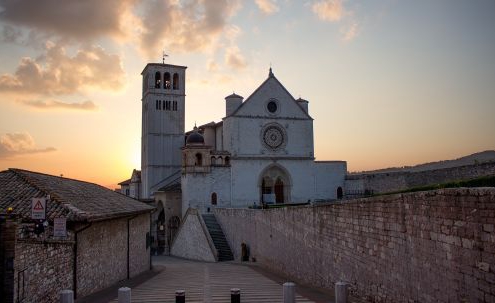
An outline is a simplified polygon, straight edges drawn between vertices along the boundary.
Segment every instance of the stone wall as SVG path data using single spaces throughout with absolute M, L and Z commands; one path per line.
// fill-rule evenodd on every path
M 215 214 L 237 259 L 240 257 L 242 241 L 250 247 L 251 256 L 264 266 L 289 276 L 297 281 L 331 289 L 336 281 L 343 280 L 350 283 L 352 292 L 356 295 L 377 302 L 495 302 L 495 188 L 468 189 L 464 188 L 402 194 L 355 200 L 346 203 L 267 210 L 233 209 L 216 209 Z
M 14 292 L 15 302 L 31 303 L 44 302 L 56 302 L 60 291 L 64 289 L 72 289 L 73 281 L 73 241 L 67 241 L 45 240 L 40 241 L 33 239 L 17 239 L 15 249 L 15 279 Z
M 449 168 L 425 171 L 413 172 L 409 172 L 405 171 L 397 172 L 369 173 L 357 174 L 350 174 L 346 176 L 345 186 L 345 190 L 348 196 L 357 195 L 361 195 L 367 192 L 381 193 L 397 191 L 409 188 L 453 181 L 470 179 L 490 175 L 495 175 L 495 163 L 492 162 Z
M 145 271 L 150 269 L 150 247 L 147 247 L 146 239 L 148 234 L 149 238 L 150 226 L 150 213 L 140 215 L 130 221 L 130 243 L 129 266 L 129 274 L 130 278 L 131 278 Z
M 171 255 L 188 259 L 211 262 L 216 262 L 216 252 L 212 241 L 199 213 L 197 209 L 189 209 L 179 230 L 176 238 L 172 244 L 171 251 Z
M 136 217 L 122 218 L 92 223 L 91 226 L 78 234 L 77 245 L 77 296 L 81 297 L 110 286 L 120 281 L 136 275 L 144 271 L 149 269 L 149 263 L 150 253 L 149 248 L 146 248 L 146 233 L 150 230 L 149 212 Z M 129 222 L 130 237 L 129 240 L 130 245 L 129 256 L 129 273 L 127 272 L 128 268 L 127 234 Z
M 0 216 L 0 297 L 6 302 L 14 302 L 14 266 L 15 244 L 16 223 L 7 216 Z

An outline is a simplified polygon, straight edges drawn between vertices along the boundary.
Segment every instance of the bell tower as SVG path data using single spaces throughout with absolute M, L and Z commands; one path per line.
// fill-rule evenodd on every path
M 150 198 L 161 186 L 165 185 L 168 178 L 177 173 L 180 178 L 181 162 L 181 149 L 184 145 L 185 103 L 185 72 L 187 67 L 161 63 L 148 63 L 141 74 L 143 78 L 142 95 L 142 118 L 141 161 L 143 198 Z

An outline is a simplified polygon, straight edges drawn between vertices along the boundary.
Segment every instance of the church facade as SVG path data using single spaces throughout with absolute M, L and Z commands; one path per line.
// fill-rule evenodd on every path
M 313 121 L 308 111 L 308 101 L 301 99 L 295 100 L 270 70 L 268 78 L 244 101 L 242 96 L 233 94 L 225 98 L 225 115 L 219 123 L 212 122 L 201 126 L 186 134 L 186 143 L 182 150 L 182 173 L 181 177 L 182 197 L 182 215 L 190 206 L 206 213 L 214 207 L 245 207 L 267 203 L 303 203 L 308 201 L 337 199 L 338 191 L 342 191 L 346 172 L 346 161 L 315 161 L 313 137 Z
M 168 64 L 150 63 L 143 69 L 141 175 L 140 199 L 170 200 L 180 206 L 157 206 L 164 211 L 168 208 L 180 209 L 179 218 L 191 207 L 205 213 L 216 207 L 244 207 L 275 203 L 304 203 L 310 201 L 330 201 L 341 197 L 346 173 L 346 161 L 315 161 L 313 134 L 313 122 L 308 109 L 309 102 L 300 98 L 296 100 L 275 76 L 270 67 L 269 75 L 247 99 L 235 94 L 225 97 L 225 116 L 218 122 L 210 122 L 185 133 L 185 75 L 186 67 Z

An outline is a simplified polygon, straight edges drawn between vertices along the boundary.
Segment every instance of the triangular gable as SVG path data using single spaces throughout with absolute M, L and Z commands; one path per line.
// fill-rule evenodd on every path
M 273 117 L 266 110 L 266 104 L 270 98 L 275 98 L 280 103 L 281 109 L 280 107 L 281 112 L 275 116 L 280 117 L 285 117 L 305 119 L 312 119 L 298 103 L 278 79 L 270 72 L 269 76 L 239 107 L 231 116 L 256 116 Z

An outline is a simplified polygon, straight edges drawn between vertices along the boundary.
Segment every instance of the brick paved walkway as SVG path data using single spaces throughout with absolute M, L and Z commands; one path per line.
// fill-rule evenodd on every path
M 153 264 L 166 266 L 164 270 L 152 278 L 132 289 L 132 303 L 143 302 L 175 302 L 175 290 L 181 289 L 185 290 L 187 303 L 202 302 L 213 303 L 230 302 L 230 288 L 241 288 L 241 303 L 256 302 L 260 303 L 267 302 L 273 303 L 282 302 L 282 284 L 269 278 L 258 270 L 254 270 L 249 266 L 232 262 L 210 263 L 191 261 L 170 257 L 153 257 Z M 297 302 L 330 302 L 330 299 L 313 301 L 297 293 Z M 117 302 L 116 299 L 110 302 Z

